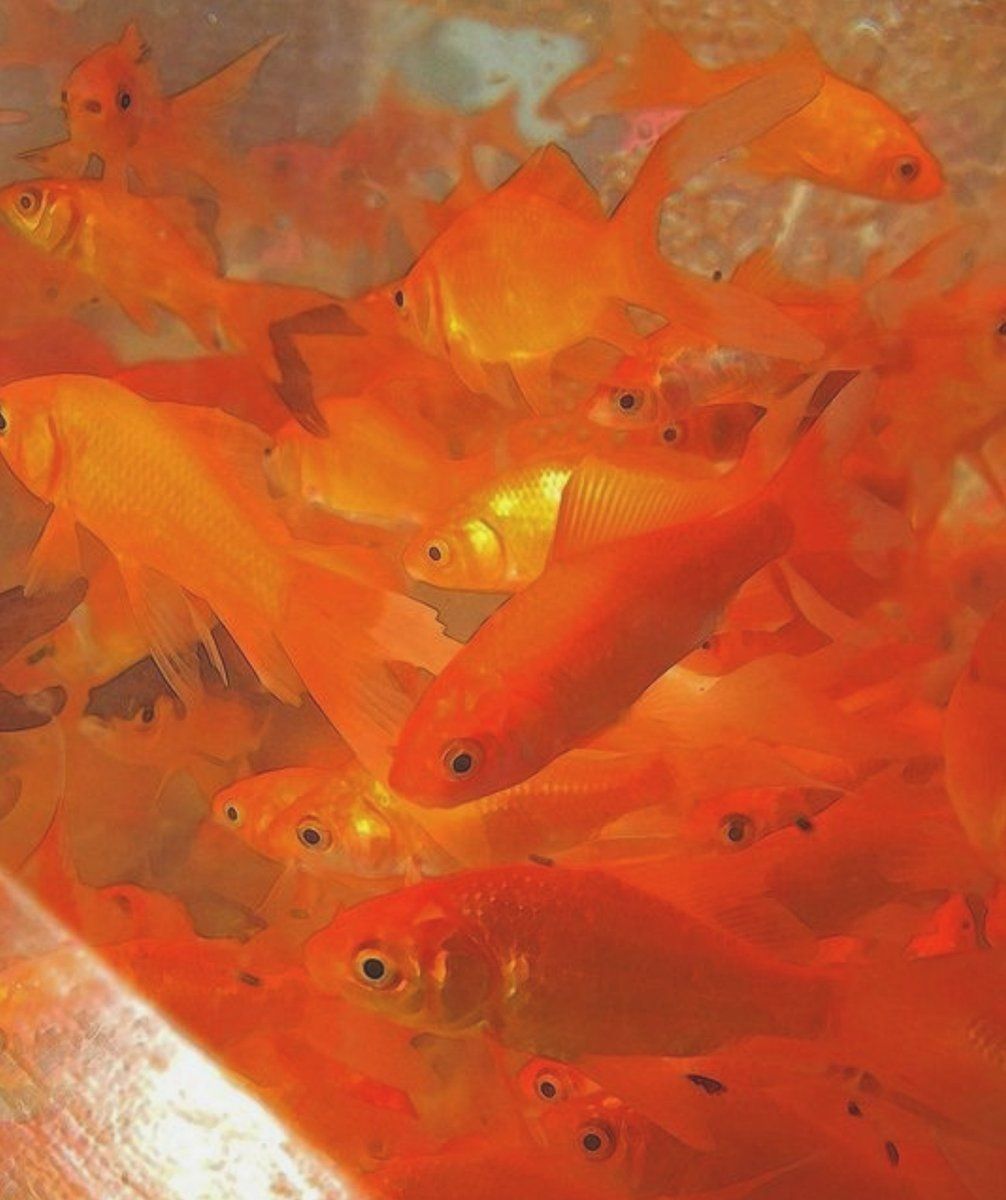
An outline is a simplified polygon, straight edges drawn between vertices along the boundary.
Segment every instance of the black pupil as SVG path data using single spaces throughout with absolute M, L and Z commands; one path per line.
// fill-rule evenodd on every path
M 584 1135 L 582 1139 L 582 1145 L 585 1151 L 589 1153 L 595 1153 L 601 1149 L 602 1145 L 602 1138 L 597 1132 L 591 1132 Z
M 362 971 L 365 977 L 370 980 L 376 982 L 382 980 L 386 972 L 385 964 L 378 958 L 366 958 L 362 964 Z
M 151 723 L 154 719 L 155 713 L 152 706 L 145 706 L 141 712 L 141 719 L 143 723 Z
M 998 335 L 1002 336 L 1006 336 L 1006 320 L 1002 320 L 999 324 L 996 331 Z
M 238 810 L 233 806 L 228 806 L 225 810 L 225 814 L 228 820 L 235 822 L 238 820 Z
M 404 307 L 405 300 L 403 290 L 396 290 L 394 293 L 393 298 L 395 305 L 400 308 Z
M 627 412 L 636 407 L 636 397 L 630 393 L 622 393 L 618 399 L 618 405 L 622 410 Z
M 472 755 L 467 752 L 461 752 L 456 755 L 452 761 L 452 769 L 455 774 L 464 774 L 471 770 L 473 763 Z
M 121 109 L 125 110 L 129 108 L 131 104 L 131 94 L 127 91 L 121 91 L 119 98 L 119 104 Z
M 742 840 L 744 836 L 744 827 L 742 822 L 736 821 L 730 823 L 727 829 L 727 836 L 729 840 L 736 843 Z
M 673 425 L 664 430 L 663 435 L 662 434 L 664 440 L 669 443 L 674 442 L 678 436 L 678 431 Z
M 431 561 L 438 562 L 442 559 L 442 552 L 440 548 L 434 544 L 428 547 L 427 554 Z
M 30 210 L 33 205 L 33 196 L 29 193 L 25 193 L 20 196 L 19 203 L 23 210 Z
M 2 412 L 0 412 L 0 433 L 6 431 L 7 427 L 7 422 Z
M 907 179 L 911 179 L 917 172 L 917 167 L 913 160 L 904 160 L 899 167 L 900 174 Z
M 544 1098 L 549 1100 L 554 1099 L 557 1093 L 557 1087 L 551 1080 L 544 1080 L 539 1083 L 539 1094 Z
M 302 830 L 301 835 L 302 840 L 307 844 L 311 846 L 316 846 L 322 841 L 321 834 L 315 827 L 307 827 Z

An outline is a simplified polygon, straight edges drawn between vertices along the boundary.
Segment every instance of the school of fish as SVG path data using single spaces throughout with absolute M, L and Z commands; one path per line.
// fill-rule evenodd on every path
M 133 21 L 111 43 L 85 46 L 59 92 L 66 138 L 22 155 L 22 176 L 0 191 L 0 788 L 0 862 L 104 960 L 339 1168 L 352 1195 L 380 1200 L 850 1200 L 997 1200 L 1006 1172 L 1006 259 L 991 215 L 954 201 L 956 181 L 905 116 L 831 67 L 800 30 L 768 57 L 708 67 L 647 4 L 539 104 L 554 139 L 535 145 L 518 120 L 515 94 L 469 114 L 423 99 L 392 75 L 370 110 L 331 144 L 299 139 L 238 150 L 224 127 L 285 41 L 279 32 L 180 92 L 163 87 L 158 52 Z M 724 180 L 800 180 L 802 188 L 932 213 L 912 246 L 874 246 L 859 275 L 835 268 L 813 283 L 790 270 L 780 246 L 754 245 L 724 278 L 684 269 L 661 234 L 664 206 L 709 172 Z M 53 1103 L 32 1006 L 32 972 L 59 973 L 59 952 L 12 962 L 0 949 L 0 1112 L 41 1124 Z M 604 126 L 629 183 L 615 198 L 584 168 L 581 147 Z M 25 54 L 43 54 L 23 16 Z

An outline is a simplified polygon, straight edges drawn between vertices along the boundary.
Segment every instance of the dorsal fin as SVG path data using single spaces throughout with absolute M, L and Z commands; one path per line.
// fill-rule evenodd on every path
M 663 528 L 702 515 L 710 515 L 730 506 L 734 490 L 723 483 L 724 477 L 698 480 L 681 478 L 665 470 L 610 463 L 592 457 L 584 461 L 571 478 L 564 491 L 551 551 L 551 561 L 558 561 L 594 547 Z
M 597 194 L 566 152 L 551 142 L 536 151 L 525 163 L 501 188 L 512 196 L 523 194 L 541 196 L 552 200 L 578 215 L 589 220 L 598 221 L 603 219 L 604 213 Z
M 173 116 L 184 121 L 210 120 L 235 101 L 247 90 L 264 60 L 283 39 L 285 35 L 274 35 L 264 40 L 213 74 L 170 98 Z

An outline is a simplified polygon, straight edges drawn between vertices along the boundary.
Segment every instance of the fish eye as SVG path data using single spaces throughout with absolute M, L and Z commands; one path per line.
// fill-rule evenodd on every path
M 21 192 L 18 197 L 17 203 L 21 210 L 30 215 L 37 211 L 41 203 L 41 194 L 38 189 L 30 188 Z
M 398 981 L 398 973 L 389 959 L 377 949 L 365 948 L 357 953 L 354 962 L 354 969 L 358 980 L 366 986 L 381 990 L 394 986 Z
M 909 155 L 898 158 L 895 162 L 894 170 L 898 177 L 906 182 L 910 182 L 916 178 L 919 174 L 921 169 L 921 164 L 918 158 L 914 156 Z
M 477 742 L 470 740 L 458 740 L 449 744 L 443 753 L 443 764 L 449 777 L 455 779 L 463 779 L 468 777 L 478 768 L 482 760 L 482 748 Z
M 1000 337 L 1006 337 L 1006 318 L 1002 318 L 996 326 L 996 334 Z
M 577 1133 L 577 1142 L 584 1156 L 592 1161 L 602 1161 L 608 1158 L 613 1154 L 616 1147 L 616 1135 L 610 1126 L 602 1122 L 591 1122 L 580 1127 Z
M 116 101 L 117 105 L 120 110 L 125 111 L 129 109 L 132 103 L 132 97 L 130 92 L 124 88 L 120 88 L 117 94 Z
M 393 301 L 396 307 L 403 311 L 406 301 L 404 291 L 400 288 L 395 290 L 392 296 Z
M 549 1103 L 565 1098 L 565 1090 L 561 1081 L 557 1075 L 547 1070 L 542 1070 L 535 1077 L 533 1083 L 533 1089 L 538 1098 Z
M 643 405 L 643 397 L 639 392 L 619 389 L 614 394 L 613 401 L 616 408 L 623 413 L 630 414 L 639 412 Z
M 432 539 L 424 546 L 424 553 L 427 559 L 433 563 L 446 565 L 450 560 L 450 549 L 446 541 L 442 539 Z
M 236 827 L 240 827 L 244 819 L 244 815 L 240 807 L 233 802 L 228 802 L 224 807 L 222 811 L 226 821 Z
M 665 428 L 662 433 L 662 438 L 664 442 L 669 444 L 675 442 L 679 436 L 679 432 L 676 426 L 671 425 Z
M 323 851 L 329 848 L 332 841 L 331 834 L 315 820 L 308 819 L 301 822 L 296 828 L 296 836 L 301 845 L 310 850 Z
M 8 423 L 6 418 L 2 410 L 0 410 L 0 435 L 7 431 Z
M 155 718 L 155 709 L 153 705 L 147 705 L 142 709 L 140 714 L 142 723 L 149 724 L 153 722 Z
M 720 821 L 720 832 L 727 843 L 735 847 L 743 844 L 749 840 L 753 831 L 753 823 L 750 818 L 742 814 L 728 814 Z

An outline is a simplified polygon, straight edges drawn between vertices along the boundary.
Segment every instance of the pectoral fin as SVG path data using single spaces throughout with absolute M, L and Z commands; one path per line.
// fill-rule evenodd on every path
M 75 519 L 68 511 L 57 507 L 53 510 L 30 556 L 24 586 L 25 597 L 52 595 L 66 589 L 83 576 Z

